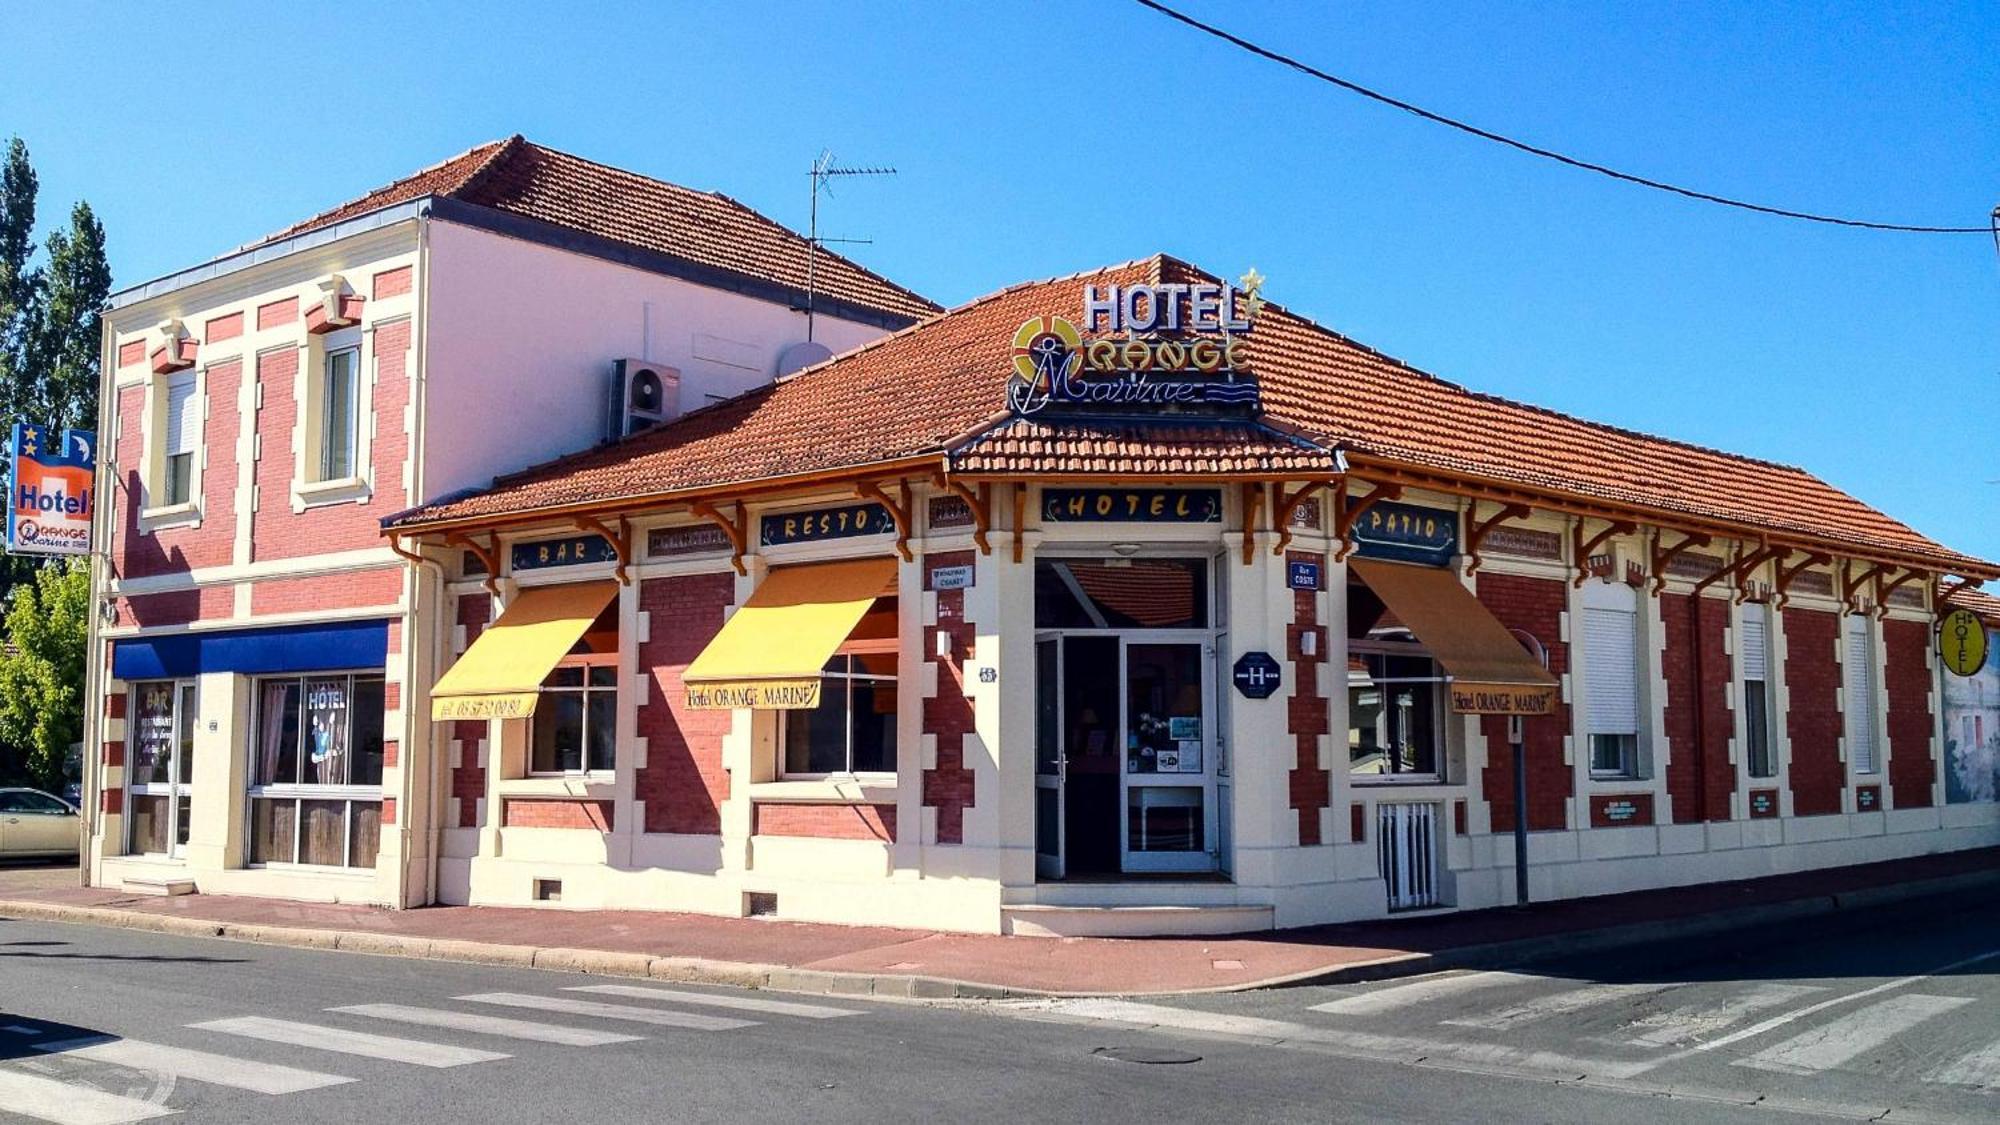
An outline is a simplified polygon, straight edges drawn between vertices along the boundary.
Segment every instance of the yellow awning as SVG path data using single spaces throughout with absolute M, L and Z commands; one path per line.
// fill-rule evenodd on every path
M 540 686 L 559 661 L 565 657 L 617 594 L 618 584 L 606 581 L 524 589 L 437 682 L 432 691 L 433 720 L 516 718 L 532 715 L 540 696 Z
M 772 571 L 684 672 L 688 708 L 711 710 L 745 707 L 772 709 L 808 709 L 818 706 L 821 670 L 879 596 L 892 592 L 897 563 L 892 559 L 869 559 L 780 568 Z
M 1558 681 L 1523 647 L 1522 642 L 1470 593 L 1451 570 L 1355 558 L 1349 564 L 1358 575 L 1443 666 L 1449 678 L 1452 710 L 1460 713 L 1542 715 L 1554 711 Z

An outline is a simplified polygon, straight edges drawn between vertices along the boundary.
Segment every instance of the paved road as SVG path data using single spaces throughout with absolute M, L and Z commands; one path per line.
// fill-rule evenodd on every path
M 1889 928 L 1766 933 L 1737 952 L 1670 969 L 1689 949 L 1648 950 L 1619 964 L 1553 966 L 1537 974 L 1453 974 L 1413 981 L 1159 1002 L 1090 1001 L 934 1006 L 679 986 L 580 975 L 394 959 L 28 922 L 0 921 L 0 1122 L 116 1123 L 172 1117 L 197 1122 L 452 1122 L 851 1121 L 1602 1121 L 1640 1113 L 1653 1122 L 1765 1120 L 1844 1115 L 1994 1120 L 1999 1106 L 2000 1062 L 2000 909 L 1898 911 Z

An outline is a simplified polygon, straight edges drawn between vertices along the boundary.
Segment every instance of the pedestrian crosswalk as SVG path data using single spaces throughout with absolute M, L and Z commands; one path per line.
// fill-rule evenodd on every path
M 826 1020 L 865 1015 L 868 1009 L 746 994 L 630 984 L 561 986 L 549 992 L 483 992 L 435 1003 L 375 1002 L 340 1005 L 298 1017 L 244 1013 L 194 1021 L 170 1034 L 133 1039 L 111 1034 L 52 1035 L 23 1022 L 0 1029 L 0 1122 L 22 1120 L 60 1125 L 123 1125 L 182 1113 L 182 1082 L 210 1097 L 209 1089 L 248 1096 L 290 1097 L 364 1080 L 363 1066 L 450 1068 L 500 1063 L 514 1056 L 496 1048 L 511 1043 L 586 1049 L 643 1043 L 653 1035 L 741 1032 L 772 1020 Z M 255 1043 L 284 1047 L 288 1063 L 262 1061 Z
M 2000 1097 L 2000 1003 L 1987 976 L 1967 976 L 1958 963 L 1921 974 L 1865 984 L 1755 980 L 1573 980 L 1513 971 L 1458 971 L 1401 981 L 1347 986 L 1298 1005 L 1289 1018 L 1273 998 L 1213 997 L 1158 1004 L 1135 1000 L 1053 1000 L 1012 1002 L 1019 1016 L 1113 1024 L 1168 1035 L 1234 1039 L 1359 1058 L 1560 1080 L 1588 1077 L 1652 1092 L 1712 1090 L 1733 1098 L 1745 1085 L 1786 1090 L 1793 1098 L 1829 1088 L 1808 1083 L 1786 1087 L 1791 1079 L 1847 1075 L 1850 1098 L 1877 1097 L 1890 1080 L 1948 1089 L 1942 1096 Z M 1992 1120 L 1991 1101 L 1975 1119 Z

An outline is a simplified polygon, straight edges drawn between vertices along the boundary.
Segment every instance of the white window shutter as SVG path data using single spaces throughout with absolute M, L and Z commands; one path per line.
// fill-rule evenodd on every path
M 1844 656 L 1844 678 L 1849 761 L 1857 773 L 1876 773 L 1874 672 L 1868 619 L 1863 615 L 1848 615 Z
M 1588 734 L 1637 734 L 1638 725 L 1636 613 L 1623 610 L 1587 607 L 1584 611 L 1584 662 Z
M 1767 611 L 1765 606 L 1753 603 L 1743 606 L 1741 624 L 1737 639 L 1737 658 L 1741 678 L 1746 681 L 1763 681 L 1768 679 L 1769 660 Z
M 193 372 L 172 376 L 167 383 L 165 438 L 167 455 L 193 452 L 199 444 L 200 420 L 193 406 L 195 379 Z

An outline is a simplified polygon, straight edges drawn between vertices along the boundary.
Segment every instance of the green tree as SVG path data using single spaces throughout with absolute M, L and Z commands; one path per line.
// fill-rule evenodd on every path
M 35 249 L 33 237 L 39 183 L 22 139 L 13 137 L 0 161 L 0 418 L 11 419 L 17 415 L 23 390 L 32 383 L 33 356 L 39 334 L 35 329 L 39 316 L 40 271 L 29 267 Z
M 16 587 L 6 616 L 7 650 L 0 654 L 0 741 L 22 753 L 22 767 L 29 778 L 46 789 L 62 785 L 65 761 L 71 746 L 81 740 L 90 594 L 88 569 L 81 559 L 43 566 L 31 582 Z
M 110 292 L 111 276 L 106 256 L 104 230 L 87 202 L 78 202 L 72 210 L 69 229 L 52 232 L 47 241 L 48 262 L 40 294 L 31 363 L 32 387 L 28 400 L 16 407 L 22 420 L 39 421 L 55 430 L 96 426 L 101 345 L 101 311 Z

